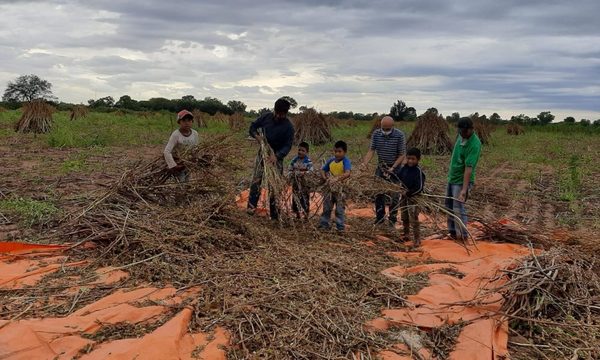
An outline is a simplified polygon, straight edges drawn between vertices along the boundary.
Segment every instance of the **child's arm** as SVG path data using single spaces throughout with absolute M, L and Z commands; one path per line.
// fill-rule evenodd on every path
M 177 144 L 177 136 L 175 131 L 170 137 L 168 142 L 163 152 L 165 160 L 169 169 L 176 168 L 177 164 L 174 160 L 173 155 L 172 157 L 172 152 L 174 148 Z

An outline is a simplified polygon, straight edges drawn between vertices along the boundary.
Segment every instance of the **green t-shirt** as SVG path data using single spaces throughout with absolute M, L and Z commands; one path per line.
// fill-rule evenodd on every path
M 448 182 L 451 184 L 463 184 L 465 168 L 468 167 L 472 167 L 473 169 L 470 180 L 473 184 L 475 180 L 475 170 L 480 156 L 481 148 L 481 142 L 477 135 L 474 132 L 471 137 L 462 145 L 462 137 L 459 135 L 456 141 L 452 154 L 448 177 Z

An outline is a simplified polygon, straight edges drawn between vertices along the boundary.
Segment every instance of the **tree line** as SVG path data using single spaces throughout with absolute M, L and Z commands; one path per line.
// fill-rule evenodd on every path
M 247 111 L 247 106 L 240 100 L 231 100 L 225 103 L 215 97 L 206 97 L 202 99 L 197 99 L 192 95 L 186 95 L 179 99 L 170 99 L 159 97 L 146 100 L 136 100 L 128 95 L 123 95 L 117 101 L 111 96 L 107 96 L 96 99 L 89 99 L 87 105 L 93 110 L 106 112 L 118 110 L 137 111 L 162 111 L 177 112 L 184 109 L 201 111 L 213 115 L 220 112 L 229 115 L 236 113 L 243 113 L 248 116 L 256 117 L 271 110 L 267 108 Z M 1 107 L 16 109 L 20 107 L 22 103 L 38 99 L 43 99 L 53 104 L 59 110 L 71 110 L 75 104 L 60 102 L 52 93 L 52 84 L 36 75 L 21 75 L 13 81 L 9 82 L 2 98 Z M 397 100 L 391 107 L 388 114 L 370 113 L 366 114 L 349 111 L 334 111 L 327 114 L 338 119 L 347 120 L 369 121 L 374 118 L 389 114 L 397 121 L 415 121 L 419 118 L 415 108 L 407 105 L 403 100 Z M 530 117 L 524 114 L 513 116 L 509 119 L 502 119 L 499 114 L 494 113 L 488 117 L 477 113 L 468 115 L 482 121 L 487 121 L 496 124 L 511 122 L 523 125 L 545 125 L 553 122 L 556 118 L 548 111 L 543 111 L 535 117 Z M 461 116 L 457 111 L 446 117 L 447 122 L 456 123 Z M 586 119 L 580 119 L 580 125 L 600 125 L 600 119 L 593 121 Z M 562 120 L 566 123 L 576 123 L 575 117 L 569 116 Z M 297 105 L 296 100 L 291 97 L 284 97 L 289 101 L 294 109 Z M 432 106 L 425 112 L 438 114 L 438 110 Z M 299 110 L 304 111 L 308 107 L 300 105 Z

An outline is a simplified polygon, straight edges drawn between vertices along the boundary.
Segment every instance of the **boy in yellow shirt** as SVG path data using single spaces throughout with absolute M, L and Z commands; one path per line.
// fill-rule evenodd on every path
M 325 176 L 330 184 L 345 180 L 350 176 L 351 166 L 350 160 L 346 157 L 347 149 L 347 144 L 343 141 L 337 141 L 334 145 L 334 156 L 328 160 L 322 168 L 323 175 Z M 330 192 L 323 195 L 323 213 L 320 220 L 319 228 L 328 230 L 331 227 L 330 223 L 333 207 L 335 204 L 335 221 L 337 230 L 342 232 L 345 228 L 345 207 L 344 200 L 340 194 Z

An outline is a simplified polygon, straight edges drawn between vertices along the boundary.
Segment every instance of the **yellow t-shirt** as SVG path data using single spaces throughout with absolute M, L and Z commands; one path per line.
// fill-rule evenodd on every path
M 333 157 L 323 166 L 323 170 L 330 173 L 333 176 L 339 176 L 343 175 L 346 171 L 351 170 L 351 164 L 350 160 L 346 157 L 339 161 L 336 161 L 335 157 Z

